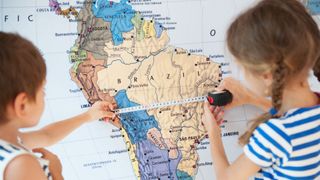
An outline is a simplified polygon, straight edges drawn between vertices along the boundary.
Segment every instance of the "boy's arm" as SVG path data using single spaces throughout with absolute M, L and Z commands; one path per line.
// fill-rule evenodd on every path
M 21 133 L 20 136 L 25 146 L 31 149 L 50 146 L 56 143 L 61 140 L 83 124 L 87 122 L 99 119 L 104 117 L 109 118 L 113 118 L 115 114 L 109 111 L 114 109 L 113 104 L 106 102 L 97 102 L 86 112 L 77 116 L 61 121 L 48 125 L 39 130 L 30 132 Z
M 22 138 L 23 142 L 24 145 L 30 149 L 38 148 L 42 147 L 46 147 L 54 144 L 61 140 L 73 131 L 79 127 L 83 124 L 88 121 L 89 118 L 87 114 L 83 112 L 83 114 L 61 121 L 48 125 L 39 130 L 30 132 L 22 133 L 21 133 L 20 137 Z

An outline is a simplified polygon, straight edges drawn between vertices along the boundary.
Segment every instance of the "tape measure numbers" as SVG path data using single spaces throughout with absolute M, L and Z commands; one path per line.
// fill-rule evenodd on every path
M 209 91 L 208 96 L 201 96 L 183 99 L 181 100 L 175 100 L 163 102 L 149 104 L 147 105 L 142 105 L 124 108 L 114 110 L 115 114 L 122 114 L 132 112 L 147 110 L 160 108 L 185 104 L 198 102 L 202 102 L 206 100 L 208 100 L 209 103 L 214 106 L 224 106 L 228 104 L 232 101 L 232 94 L 227 90 L 219 92 L 210 92 Z

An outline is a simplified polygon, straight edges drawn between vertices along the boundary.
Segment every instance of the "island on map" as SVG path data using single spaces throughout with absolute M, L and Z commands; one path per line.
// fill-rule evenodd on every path
M 152 19 L 147 19 L 139 12 L 134 9 L 128 0 L 121 0 L 117 2 L 106 0 L 97 0 L 93 1 L 84 1 L 83 6 L 76 17 L 78 37 L 70 50 L 69 59 L 71 64 L 70 73 L 72 79 L 78 86 L 90 104 L 100 100 L 116 103 L 119 108 L 124 108 L 157 102 L 161 102 L 205 95 L 216 88 L 221 80 L 221 66 L 208 57 L 203 55 L 193 54 L 182 48 L 170 45 L 170 38 L 167 29 L 160 23 Z M 191 103 L 182 105 L 144 111 L 128 113 L 120 115 L 118 120 L 111 123 L 119 128 L 128 149 L 128 153 L 137 179 L 147 180 L 152 179 L 193 179 L 197 173 L 199 157 L 196 146 L 207 136 L 201 121 L 202 111 L 202 103 Z M 58 2 L 54 0 L 49 0 L 49 6 L 55 9 L 56 14 L 60 14 L 61 9 Z
M 59 3 L 55 0 L 50 0 L 49 2 L 49 6 L 57 15 L 61 15 L 65 17 L 70 18 L 70 15 L 74 15 L 72 16 L 76 17 L 78 16 L 78 12 L 75 8 L 70 6 L 69 8 L 65 9 L 63 9 L 61 8 Z

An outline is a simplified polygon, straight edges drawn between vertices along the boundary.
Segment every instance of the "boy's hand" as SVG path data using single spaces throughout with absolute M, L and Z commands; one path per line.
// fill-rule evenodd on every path
M 42 158 L 48 160 L 49 162 L 49 170 L 52 176 L 53 180 L 62 180 L 64 179 L 62 175 L 62 167 L 61 163 L 59 159 L 56 155 L 45 149 L 41 148 L 36 148 L 38 149 L 33 149 L 34 154 L 35 153 L 39 153 L 42 154 Z
M 89 121 L 97 120 L 103 118 L 105 118 L 105 120 L 109 120 L 115 118 L 115 114 L 112 112 L 116 107 L 116 105 L 109 102 L 103 101 L 99 101 L 95 103 L 92 106 L 86 113 L 89 117 Z
M 202 122 L 205 128 L 208 132 L 210 134 L 215 128 L 219 128 L 219 125 L 223 122 L 224 110 L 220 107 L 211 106 L 208 102 L 205 102 L 204 107 L 204 113 L 202 117 Z

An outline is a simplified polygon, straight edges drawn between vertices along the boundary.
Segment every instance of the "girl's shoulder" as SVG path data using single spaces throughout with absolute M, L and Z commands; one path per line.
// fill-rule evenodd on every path
M 266 122 L 259 125 L 254 131 L 248 142 L 244 147 L 244 153 L 254 162 L 262 167 L 269 167 L 275 162 L 283 163 L 288 162 L 294 151 L 299 150 L 302 148 L 315 148 L 313 146 L 317 146 L 319 149 L 318 139 L 320 135 L 320 105 L 317 106 L 302 108 L 293 109 L 287 112 L 286 114 L 279 118 L 275 118 L 271 119 Z M 308 139 L 304 138 L 308 136 Z
M 306 107 L 292 109 L 286 112 L 280 119 L 290 119 L 292 120 L 297 119 L 297 120 L 305 118 L 310 116 L 319 115 L 320 109 L 320 105 L 314 105 L 316 106 Z
M 269 119 L 270 123 L 277 124 L 277 125 L 281 124 L 288 133 L 292 130 L 297 131 L 303 131 L 303 129 L 307 129 L 311 127 L 319 127 L 320 123 L 320 105 L 315 105 L 317 106 L 298 108 L 292 109 L 287 112 L 281 117 L 277 119 Z
M 287 112 L 282 116 L 278 118 L 273 118 L 264 123 L 260 124 L 255 131 L 258 133 L 264 132 L 267 136 L 268 135 L 272 136 L 273 134 L 278 135 L 280 135 L 288 141 L 297 136 L 297 133 L 301 133 L 299 134 L 302 135 L 307 131 L 312 131 L 316 132 L 319 131 L 320 126 L 320 105 L 315 105 L 317 106 L 298 108 L 292 109 Z
M 281 117 L 271 119 L 266 122 L 259 125 L 254 131 L 248 142 L 244 147 L 244 152 L 246 156 L 261 167 L 270 167 L 275 164 L 280 167 L 288 163 L 296 163 L 294 159 L 302 159 L 313 156 L 313 153 L 317 155 L 320 149 L 319 139 L 320 135 L 320 105 L 317 106 L 293 109 L 289 111 Z M 296 155 L 302 155 L 297 158 Z
M 254 131 L 249 141 L 249 145 L 263 147 L 266 151 L 271 152 L 279 157 L 283 157 L 288 158 L 290 155 L 296 148 L 301 143 L 306 141 L 305 137 L 308 136 L 313 138 L 308 138 L 308 141 L 316 141 L 320 134 L 320 105 L 310 107 L 298 108 L 290 110 L 281 117 L 279 118 L 273 118 L 259 125 Z

